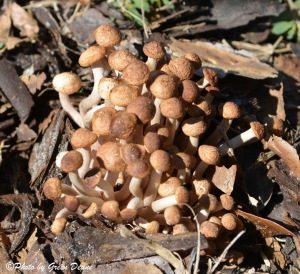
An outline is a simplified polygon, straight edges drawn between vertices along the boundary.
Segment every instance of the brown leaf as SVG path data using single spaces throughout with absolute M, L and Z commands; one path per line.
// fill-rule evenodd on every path
M 271 251 L 272 259 L 279 265 L 281 269 L 285 269 L 287 262 L 284 255 L 281 250 L 281 247 L 278 241 L 272 237 L 269 237 L 265 239 L 266 243 L 267 246 L 270 247 Z
M 205 66 L 214 67 L 233 74 L 244 76 L 249 78 L 258 79 L 273 78 L 277 77 L 278 72 L 273 68 L 267 64 L 260 62 L 255 59 L 243 56 L 228 49 L 223 46 L 222 48 L 211 43 L 199 41 L 178 40 L 172 39 L 172 41 L 169 45 L 172 51 L 176 52 L 180 55 L 183 55 L 187 52 L 193 52 L 199 55 Z
M 238 215 L 244 218 L 253 224 L 254 224 L 257 229 L 262 235 L 264 237 L 269 237 L 281 235 L 291 236 L 293 237 L 296 235 L 290 231 L 282 226 L 270 220 L 251 214 L 246 212 L 239 209 L 238 209 L 234 212 Z
M 16 37 L 10 36 L 6 41 L 6 49 L 9 50 L 13 49 L 22 42 L 25 40 L 23 39 L 21 39 Z
M 6 43 L 7 38 L 8 39 L 11 27 L 11 18 L 10 20 L 11 13 L 11 9 L 8 7 L 0 17 L 0 42 L 5 43 Z
M 132 274 L 139 273 L 156 274 L 162 274 L 162 273 L 156 266 L 143 263 L 132 263 L 128 262 L 122 272 L 119 273 L 124 274 Z
M 223 165 L 224 166 L 217 166 L 215 167 L 215 171 L 212 178 L 212 183 L 219 189 L 223 192 L 230 195 L 233 190 L 237 171 L 237 165 L 231 165 L 228 169 L 227 167 Z
M 31 94 L 35 94 L 37 90 L 40 90 L 41 88 L 41 87 L 46 79 L 46 75 L 43 71 L 41 74 L 34 75 L 28 75 L 24 74 L 20 76 L 21 79 L 25 84 L 31 93 Z
M 18 142 L 27 142 L 32 140 L 36 138 L 37 136 L 37 134 L 25 124 L 23 123 L 21 123 L 17 128 L 16 130 L 18 139 Z
M 38 32 L 39 32 L 39 28 L 37 23 L 35 19 L 27 12 L 26 12 L 24 8 L 15 3 L 12 3 L 11 8 L 12 13 L 11 17 L 13 22 L 13 25 L 20 30 L 21 37 L 22 36 L 23 36 L 31 38 L 35 37 Z
M 295 177 L 300 177 L 300 164 L 299 157 L 295 148 L 287 142 L 281 138 L 276 136 L 272 136 L 268 141 L 267 143 L 267 147 L 280 157 L 282 158 L 282 159 L 286 164 L 289 168 L 292 173 Z

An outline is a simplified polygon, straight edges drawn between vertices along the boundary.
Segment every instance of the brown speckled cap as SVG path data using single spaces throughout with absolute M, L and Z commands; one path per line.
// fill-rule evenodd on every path
M 156 97 L 160 99 L 167 99 L 175 96 L 177 90 L 178 82 L 176 77 L 169 75 L 164 74 L 157 76 L 151 85 L 150 88 L 151 93 Z
M 193 103 L 196 99 L 199 93 L 199 89 L 197 85 L 194 81 L 190 80 L 186 79 L 188 80 L 183 80 L 181 84 L 181 96 L 184 101 L 188 103 Z
M 95 112 L 93 115 L 92 122 L 92 131 L 99 136 L 108 136 L 110 133 L 110 125 L 113 117 L 117 111 L 116 112 L 115 108 L 109 107 L 103 107 Z
M 145 150 L 142 145 L 134 144 L 135 143 L 130 143 L 128 144 L 124 144 L 121 148 L 121 154 L 122 158 L 125 162 L 127 164 L 141 160 L 145 157 Z
M 143 142 L 144 140 L 144 145 L 147 152 L 151 154 L 153 152 L 156 150 L 160 149 L 162 145 L 162 140 L 158 133 L 156 132 L 148 132 L 144 135 Z
M 71 144 L 73 147 L 74 148 L 87 148 L 89 147 L 96 142 L 97 138 L 97 135 L 91 131 L 85 128 L 78 128 L 72 135 L 71 140 Z
M 217 165 L 219 162 L 221 158 L 220 152 L 218 148 L 214 146 L 206 145 L 200 145 L 198 149 L 198 153 L 201 160 L 207 164 L 212 165 Z
M 83 162 L 83 159 L 81 153 L 77 151 L 68 151 L 63 157 L 61 161 L 61 169 L 65 172 L 67 173 L 76 171 L 77 170 L 80 168 Z
M 143 84 L 148 80 L 150 73 L 148 66 L 143 62 L 138 60 L 129 64 L 123 71 L 123 79 L 127 82 L 132 85 L 138 86 Z
M 100 26 L 95 30 L 95 39 L 98 45 L 101 46 L 102 46 L 107 48 L 112 47 L 120 43 L 121 39 L 121 35 L 119 31 L 114 27 L 109 25 L 104 24 Z
M 145 124 L 149 122 L 154 116 L 155 112 L 155 106 L 153 102 L 153 100 L 144 96 L 140 96 L 138 97 L 128 105 L 126 110 L 127 112 L 135 114 L 142 123 Z
M 129 175 L 133 177 L 142 179 L 146 177 L 149 174 L 150 170 L 150 166 L 147 162 L 143 160 L 138 160 L 140 161 L 135 161 L 127 165 L 126 171 Z
M 122 111 L 118 111 L 113 117 L 111 122 L 110 129 L 111 136 L 116 138 L 123 139 L 127 139 L 132 136 L 136 128 L 137 122 L 137 118 L 134 114 Z
M 207 124 L 205 120 L 201 117 L 193 117 L 185 120 L 182 125 L 182 130 L 185 135 L 192 137 L 196 137 L 201 135 L 205 133 L 207 129 Z
M 88 67 L 98 63 L 105 58 L 106 50 L 104 47 L 98 46 L 92 46 L 88 48 L 83 52 L 82 52 L 79 58 L 79 62 L 80 66 L 84 67 Z
M 183 104 L 181 100 L 175 97 L 173 97 L 162 101 L 160 105 L 160 108 L 162 115 L 168 118 L 177 119 L 183 117 L 184 113 L 184 108 Z
M 184 55 L 185 58 L 191 61 L 195 69 L 197 69 L 201 68 L 202 64 L 202 62 L 198 54 L 191 52 L 189 52 Z
M 163 46 L 160 42 L 154 41 L 153 41 L 146 43 L 143 47 L 143 51 L 146 56 L 154 59 L 158 60 L 163 58 L 165 54 L 165 51 Z
M 115 70 L 120 71 L 122 72 L 129 64 L 137 60 L 137 58 L 131 53 L 127 50 L 123 49 L 119 50 L 117 50 L 111 53 L 108 58 L 108 62 L 110 67 Z
M 111 221 L 118 221 L 118 220 L 120 217 L 120 213 L 119 204 L 117 201 L 111 200 L 109 201 L 105 201 L 102 206 L 101 209 L 101 214 L 105 216 L 104 217 L 110 220 Z
M 48 178 L 43 187 L 43 192 L 46 198 L 51 200 L 55 200 L 60 198 L 62 193 L 62 183 L 58 178 L 52 177 L 53 178 Z
M 259 140 L 263 139 L 264 135 L 264 126 L 260 123 L 255 121 L 250 123 L 251 128 L 255 135 L 258 140 Z
M 208 68 L 203 68 L 203 70 L 204 78 L 208 81 L 210 85 L 214 87 L 217 86 L 218 80 L 218 76 L 216 71 L 212 69 Z
M 138 88 L 137 87 L 125 84 L 120 84 L 112 89 L 110 93 L 110 99 L 112 103 L 116 106 L 125 107 L 135 100 L 140 94 L 139 95 L 140 92 Z
M 105 168 L 110 171 L 115 172 L 121 172 L 125 170 L 126 166 L 126 164 L 122 158 L 120 152 L 121 144 L 112 142 L 107 142 L 100 146 L 97 151 L 97 157 L 99 157 L 103 162 Z
M 181 80 L 191 79 L 193 77 L 194 73 L 194 68 L 190 60 L 187 59 L 183 57 L 181 57 L 177 58 L 171 59 L 168 65 L 168 67 L 172 73 L 176 76 Z
M 166 197 L 175 194 L 176 190 L 178 187 L 183 185 L 183 183 L 179 178 L 175 177 L 169 177 L 166 181 L 160 184 L 158 190 L 158 194 L 162 197 Z
M 228 119 L 236 119 L 240 117 L 241 115 L 241 111 L 239 107 L 236 103 L 228 101 L 229 102 L 227 102 L 223 104 L 219 105 L 218 110 L 219 113 L 223 118 Z
M 168 171 L 171 167 L 171 159 L 169 153 L 163 150 L 155 150 L 150 156 L 150 163 L 154 169 L 160 172 L 164 172 Z

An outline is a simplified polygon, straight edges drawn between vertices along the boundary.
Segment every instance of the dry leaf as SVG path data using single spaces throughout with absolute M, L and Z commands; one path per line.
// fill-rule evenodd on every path
M 46 79 L 46 75 L 43 71 L 41 74 L 34 75 L 28 75 L 24 74 L 21 76 L 20 77 L 21 79 L 25 84 L 31 93 L 31 94 L 35 94 L 37 90 L 40 90 L 42 85 Z
M 27 142 L 36 138 L 37 136 L 37 134 L 25 124 L 23 123 L 21 123 L 17 128 L 16 130 L 18 139 L 18 142 Z
M 6 43 L 7 38 L 8 39 L 11 27 L 11 18 L 10 20 L 11 13 L 11 9 L 8 7 L 0 17 L 0 42 L 5 43 Z
M 25 40 L 20 38 L 19 38 L 11 36 L 6 40 L 6 49 L 9 50 L 13 49 L 19 44 Z
M 14 26 L 20 30 L 21 37 L 22 36 L 23 36 L 31 38 L 35 37 L 38 32 L 39 32 L 39 28 L 36 20 L 27 12 L 26 12 L 24 8 L 15 3 L 12 3 L 11 8 L 12 13 L 11 16 L 13 23 Z
M 291 232 L 291 231 L 276 223 L 268 219 L 263 218 L 246 212 L 239 209 L 238 209 L 234 212 L 238 215 L 244 218 L 250 222 L 254 224 L 257 229 L 262 235 L 263 237 L 267 237 L 283 235 L 290 236 L 294 237 L 296 235 Z
M 267 143 L 267 147 L 281 158 L 286 164 L 289 168 L 293 175 L 300 178 L 300 163 L 298 154 L 296 149 L 291 145 L 287 142 L 281 138 L 276 136 L 272 136 L 268 141 Z
M 135 274 L 139 273 L 156 274 L 162 274 L 162 273 L 156 266 L 148 264 L 142 263 L 132 263 L 128 262 L 125 267 L 121 274 Z
M 219 189 L 223 192 L 230 195 L 233 190 L 237 171 L 237 165 L 232 165 L 228 168 L 225 166 L 217 166 L 215 167 L 215 171 L 212 178 L 212 183 Z
M 282 253 L 280 244 L 272 237 L 267 237 L 269 238 L 265 238 L 266 245 L 269 247 L 270 247 L 270 251 L 272 252 L 272 259 L 279 265 L 281 269 L 285 269 L 287 262 L 283 253 Z
M 187 52 L 193 52 L 199 55 L 205 66 L 208 66 L 220 69 L 226 72 L 229 72 L 233 74 L 244 76 L 249 78 L 258 79 L 273 78 L 277 77 L 278 72 L 273 68 L 267 64 L 260 62 L 256 59 L 247 57 L 240 54 L 222 46 L 222 48 L 219 46 L 211 43 L 199 41 L 178 40 L 172 39 L 169 45 L 172 51 L 176 52 L 180 55 L 183 55 Z
M 269 92 L 270 96 L 275 98 L 277 102 L 276 107 L 276 114 L 277 118 L 282 119 L 284 122 L 286 118 L 285 108 L 283 107 L 285 106 L 283 96 L 284 87 L 283 89 L 283 83 L 280 83 L 280 85 L 279 89 L 270 89 Z

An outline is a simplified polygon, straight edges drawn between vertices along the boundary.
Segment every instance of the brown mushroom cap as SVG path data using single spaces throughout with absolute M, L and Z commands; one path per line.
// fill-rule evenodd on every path
M 137 123 L 137 118 L 134 114 L 122 111 L 118 111 L 113 117 L 111 121 L 110 130 L 111 136 L 116 138 L 123 139 L 127 139 L 132 136 L 135 130 Z
M 146 177 L 149 174 L 150 170 L 150 166 L 147 162 L 143 160 L 139 160 L 139 161 L 132 162 L 127 165 L 126 171 L 129 175 L 133 177 L 142 179 Z
M 60 198 L 62 194 L 62 183 L 58 178 L 52 177 L 54 178 L 48 178 L 43 187 L 43 192 L 46 198 L 51 200 L 55 200 Z
M 175 97 L 173 97 L 162 101 L 160 105 L 160 108 L 162 115 L 168 118 L 177 119 L 183 117 L 184 113 L 184 108 L 183 104 L 181 100 Z
M 79 128 L 72 134 L 71 141 L 70 141 L 73 148 L 87 148 L 89 147 L 97 141 L 97 135 L 89 130 L 85 128 Z
M 81 87 L 81 81 L 78 75 L 75 74 L 71 72 L 62 72 L 64 73 L 57 74 L 53 79 L 52 83 L 55 90 L 64 94 L 69 95 L 70 95 L 79 91 Z
M 232 210 L 234 207 L 235 202 L 234 201 L 233 197 L 227 194 L 223 194 L 221 195 L 220 196 L 220 200 L 223 208 L 227 210 Z
M 148 66 L 143 62 L 138 60 L 136 60 L 128 65 L 123 71 L 123 79 L 128 83 L 135 86 L 138 86 L 143 84 L 148 80 L 150 73 Z
M 94 35 L 95 35 L 95 39 L 98 45 L 102 46 L 107 48 L 112 47 L 120 43 L 121 39 L 121 35 L 119 31 L 114 27 L 109 25 L 103 24 L 96 29 Z
M 219 150 L 217 147 L 208 145 L 200 145 L 198 149 L 198 153 L 201 160 L 205 163 L 211 165 L 217 165 L 219 162 L 221 158 L 221 155 Z
M 175 96 L 177 90 L 178 82 L 176 77 L 169 75 L 164 74 L 157 76 L 151 85 L 150 88 L 151 93 L 156 97 L 160 99 L 167 99 Z
M 160 69 L 160 71 L 166 74 L 170 75 L 174 75 L 170 69 L 168 64 L 164 64 Z
M 239 107 L 236 103 L 232 102 L 226 102 L 226 103 L 219 105 L 218 110 L 219 114 L 225 119 L 236 119 L 240 117 L 241 115 L 241 111 Z
M 173 226 L 173 230 L 172 234 L 175 236 L 176 235 L 185 234 L 189 232 L 189 230 L 186 225 L 182 224 L 177 224 Z
M 98 148 L 96 156 L 100 158 L 103 162 L 104 165 L 107 170 L 114 172 L 121 172 L 125 170 L 126 166 L 126 164 L 122 158 L 120 152 L 121 144 L 112 142 L 107 142 L 102 145 Z
M 153 152 L 156 150 L 160 149 L 162 145 L 162 141 L 160 136 L 158 133 L 154 132 L 147 132 L 144 137 L 143 140 L 146 151 L 151 154 Z
M 79 62 L 80 66 L 85 67 L 89 67 L 94 65 L 98 63 L 105 58 L 106 50 L 104 47 L 95 45 L 96 46 L 91 46 L 88 48 L 83 52 L 81 54 L 79 58 Z
M 127 208 L 125 208 L 120 211 L 121 219 L 124 221 L 130 221 L 134 220 L 137 216 L 138 215 L 138 211 L 135 209 Z
M 182 130 L 183 132 L 186 136 L 195 137 L 199 136 L 205 133 L 207 129 L 207 124 L 205 120 L 201 117 L 193 117 L 185 120 L 182 125 Z
M 216 224 L 209 221 L 204 221 L 200 226 L 200 232 L 206 237 L 204 238 L 211 239 L 215 239 L 219 236 L 220 232 L 220 227 Z
M 154 41 L 153 41 L 146 43 L 143 47 L 143 51 L 146 56 L 154 59 L 159 60 L 163 58 L 165 54 L 165 51 L 163 46 L 160 42 Z
M 117 111 L 116 112 L 115 108 L 109 107 L 103 107 L 95 112 L 93 115 L 92 122 L 92 131 L 99 136 L 106 136 L 110 135 L 110 127 L 113 116 L 115 115 Z
M 183 183 L 179 178 L 175 177 L 169 177 L 166 181 L 160 184 L 158 188 L 158 193 L 161 197 L 165 197 L 170 196 L 175 194 L 176 190 L 178 187 L 183 185 Z
M 169 170 L 171 166 L 171 159 L 169 153 L 163 150 L 155 150 L 150 156 L 150 163 L 154 169 L 160 172 L 165 172 Z
M 101 214 L 108 219 L 112 221 L 116 221 L 119 219 L 120 215 L 119 204 L 117 201 L 111 200 L 109 201 L 105 201 L 102 206 L 101 209 Z
M 110 67 L 115 70 L 120 71 L 122 72 L 129 64 L 137 60 L 137 58 L 131 53 L 128 50 L 122 49 L 121 50 L 117 50 L 111 53 L 108 58 L 108 62 Z
M 184 168 L 190 169 L 194 167 L 196 163 L 196 158 L 192 155 L 188 153 L 184 152 L 179 152 L 175 155 L 181 160 L 179 161 L 183 164 L 178 166 L 179 169 Z
M 264 135 L 264 126 L 260 123 L 255 121 L 250 123 L 250 126 L 252 130 L 256 136 L 257 139 L 259 140 L 263 139 Z
M 66 173 L 73 172 L 79 169 L 81 166 L 83 162 L 83 159 L 81 153 L 77 151 L 68 151 L 62 158 L 61 163 L 61 167 L 62 171 Z
M 175 198 L 177 202 L 178 205 L 181 206 L 181 204 L 187 204 L 189 201 L 189 194 L 188 190 L 184 187 L 183 186 L 179 186 L 176 190 L 175 194 Z
M 191 79 L 193 77 L 194 73 L 194 68 L 190 60 L 187 59 L 183 57 L 178 58 L 172 59 L 171 59 L 168 65 L 168 67 L 172 73 L 176 76 L 181 80 Z
M 212 69 L 208 68 L 203 68 L 203 70 L 204 78 L 208 81 L 210 85 L 214 87 L 217 86 L 218 80 L 218 76 L 216 71 Z
M 198 54 L 190 52 L 189 52 L 184 55 L 185 58 L 191 61 L 195 69 L 197 69 L 201 68 L 202 64 L 202 62 Z
M 199 89 L 197 85 L 194 81 L 188 79 L 181 82 L 181 96 L 184 101 L 188 103 L 193 103 L 196 99 L 199 93 Z
M 201 99 L 200 101 L 196 103 L 189 106 L 187 111 L 189 115 L 193 117 L 203 116 L 211 116 L 214 110 L 211 104 L 206 101 L 207 100 Z
M 80 205 L 80 203 L 77 197 L 69 195 L 68 195 L 64 197 L 64 207 L 73 212 L 75 212 L 78 208 Z
M 138 88 L 133 86 L 124 84 L 120 84 L 112 89 L 110 93 L 110 99 L 113 104 L 117 106 L 124 107 L 125 107 L 135 100 L 139 95 L 139 93 L 140 93 Z
M 124 144 L 121 148 L 121 156 L 127 165 L 128 164 L 141 160 L 145 157 L 145 151 L 142 146 L 137 144 L 131 143 L 127 144 Z
M 154 234 L 159 232 L 159 228 L 160 226 L 158 221 L 152 221 L 148 223 L 145 229 L 145 233 L 148 234 Z
M 267 118 L 267 127 L 270 134 L 273 134 L 277 136 L 282 136 L 282 135 L 284 131 L 284 121 L 282 119 L 275 116 L 272 116 Z
M 224 228 L 231 231 L 236 229 L 237 227 L 237 223 L 238 225 L 237 217 L 233 214 L 231 213 L 227 213 L 223 215 L 221 219 L 222 224 Z
M 153 117 L 155 113 L 155 106 L 152 99 L 142 96 L 140 96 L 138 97 L 128 105 L 126 110 L 127 112 L 135 114 L 142 123 L 145 124 L 149 122 Z
M 181 211 L 178 206 L 174 205 L 176 206 L 171 206 L 166 208 L 164 211 L 164 217 L 166 221 L 167 225 L 171 225 L 171 226 L 175 225 L 179 223 L 181 219 Z
M 99 94 L 103 99 L 108 100 L 109 100 L 109 96 L 112 89 L 120 84 L 120 81 L 117 79 L 112 78 L 108 77 L 104 77 L 99 81 L 98 92 Z

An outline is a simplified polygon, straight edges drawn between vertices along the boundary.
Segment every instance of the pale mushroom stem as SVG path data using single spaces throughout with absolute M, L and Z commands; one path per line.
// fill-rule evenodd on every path
M 177 129 L 178 129 L 180 123 L 178 119 L 169 118 L 167 119 L 168 125 L 169 130 L 170 128 L 170 132 L 169 139 L 172 144 L 173 143 Z
M 79 127 L 84 128 L 84 124 L 82 116 L 80 114 L 71 103 L 70 100 L 69 96 L 59 92 L 59 97 L 61 105 L 64 110 Z
M 97 105 L 93 107 L 89 110 L 88 110 L 83 119 L 85 124 L 87 128 L 90 128 L 91 123 L 93 115 L 96 111 L 106 106 L 105 104 L 100 104 L 102 105 Z
M 161 113 L 160 108 L 161 99 L 157 98 L 155 98 L 154 103 L 156 109 L 155 114 L 155 115 L 150 122 L 150 125 L 159 124 L 161 123 L 162 117 Z
M 232 120 L 230 119 L 223 119 L 216 128 L 207 139 L 207 140 L 206 144 L 211 145 L 216 145 L 223 139 L 224 135 L 229 129 L 232 123 Z
M 101 99 L 101 97 L 98 91 L 99 85 L 100 80 L 105 76 L 108 75 L 109 71 L 107 68 L 108 66 L 105 61 L 103 61 L 98 64 L 93 66 L 92 69 L 94 81 L 94 85 L 91 94 L 80 102 L 79 107 L 80 113 L 82 117 L 84 117 L 87 111 L 91 108 L 99 103 Z
M 91 203 L 95 203 L 96 204 L 101 208 L 101 207 L 104 202 L 101 198 L 94 197 L 88 196 L 81 194 L 75 197 L 79 198 L 78 199 L 81 205 L 88 206 L 86 207 L 90 206 Z
M 143 200 L 141 198 L 137 197 L 133 197 L 128 203 L 126 207 L 127 208 L 132 209 L 136 209 L 140 208 L 144 206 L 143 204 Z
M 148 206 L 155 200 L 157 193 L 158 188 L 160 183 L 161 183 L 162 173 L 155 170 L 153 170 L 151 174 L 150 179 L 148 183 L 147 187 L 145 191 L 143 200 L 144 204 L 144 206 Z
M 141 199 L 143 198 L 143 193 L 141 185 L 143 180 L 144 179 L 133 177 L 132 177 L 129 184 L 129 190 L 132 194 L 132 195 Z
M 84 177 L 88 171 L 90 166 L 91 157 L 90 152 L 91 154 L 90 149 L 80 148 L 76 150 L 81 153 L 83 159 L 83 163 L 79 169 L 78 170 L 78 174 L 80 178 L 84 178 Z
M 98 184 L 98 188 L 97 186 L 96 189 L 97 191 L 97 188 L 102 191 L 106 200 L 114 200 L 115 198 L 114 190 L 113 185 L 109 182 L 102 179 L 101 179 L 99 183 Z
M 146 60 L 146 64 L 148 67 L 150 72 L 153 71 L 155 71 L 157 66 L 157 60 L 153 59 L 155 58 L 148 57 L 147 62 Z

